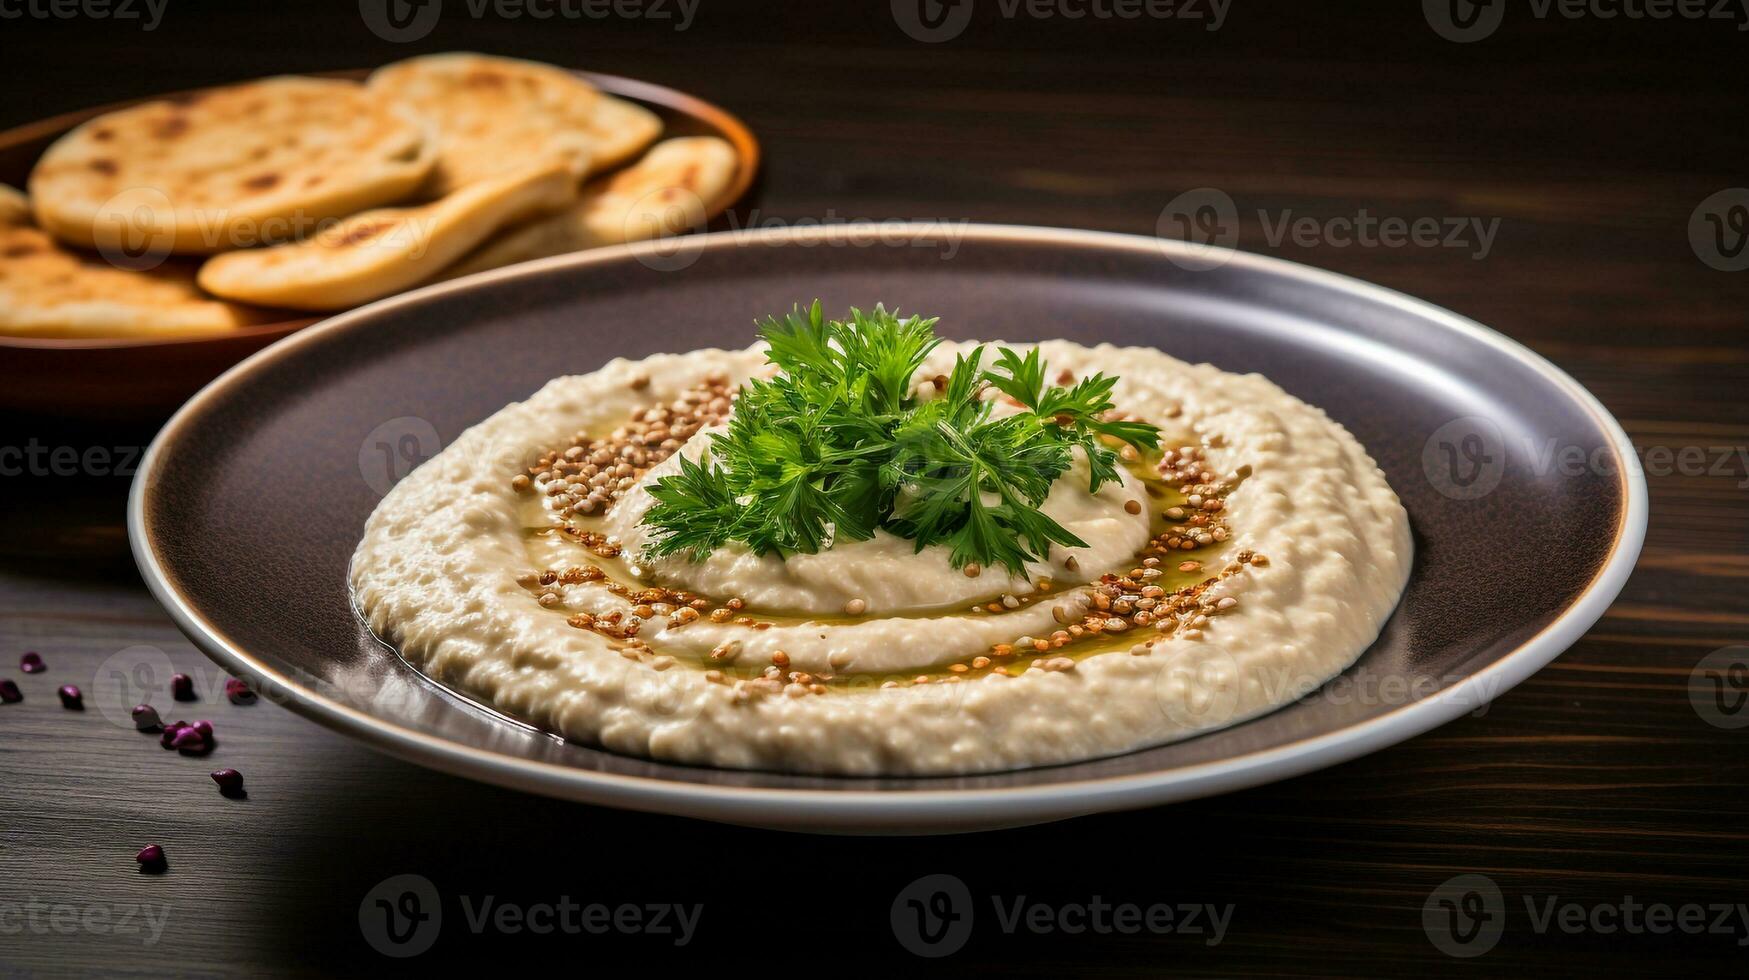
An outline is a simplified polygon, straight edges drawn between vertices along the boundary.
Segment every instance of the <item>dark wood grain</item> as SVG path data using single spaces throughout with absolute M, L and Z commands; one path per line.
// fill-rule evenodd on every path
M 1219 32 L 1184 23 L 1003 19 L 996 3 L 980 3 L 965 35 L 943 45 L 917 45 L 896 28 L 887 6 L 704 4 L 686 32 L 661 22 L 474 19 L 454 0 L 435 31 L 413 45 L 386 44 L 363 28 L 356 5 L 171 4 L 151 33 L 112 21 L 4 20 L 9 125 L 87 104 L 272 72 L 337 69 L 457 46 L 519 54 L 662 82 L 723 104 L 747 119 L 769 151 L 761 198 L 737 222 L 928 217 L 1048 224 L 1151 233 L 1169 200 L 1192 187 L 1222 188 L 1239 206 L 1242 246 L 1355 275 L 1433 300 L 1503 330 L 1576 375 L 1620 418 L 1639 448 L 1727 447 L 1721 473 L 1650 472 L 1652 524 L 1640 567 L 1609 615 L 1558 661 L 1481 713 L 1354 763 L 1273 786 L 1184 805 L 972 837 L 890 840 L 777 835 L 562 804 L 438 775 L 375 754 L 271 704 L 206 706 L 221 740 L 210 760 L 184 759 L 92 712 L 64 712 L 52 695 L 58 683 L 89 684 L 109 657 L 136 643 L 159 647 L 182 669 L 212 670 L 169 624 L 129 570 L 116 520 L 126 480 L 113 475 L 0 478 L 8 566 L 0 580 L 0 675 L 19 679 L 27 700 L 0 710 L 0 974 L 364 973 L 505 962 L 540 970 L 783 959 L 857 972 L 938 965 L 987 973 L 1337 975 L 1439 972 L 1645 974 L 1742 965 L 1749 924 L 1702 935 L 1537 932 L 1523 902 L 1749 903 L 1749 732 L 1707 724 L 1689 704 L 1690 674 L 1703 655 L 1749 636 L 1749 413 L 1749 274 L 1709 269 L 1687 243 L 1689 214 L 1712 192 L 1748 183 L 1749 133 L 1741 124 L 1749 35 L 1721 22 L 1536 19 L 1518 5 L 1494 38 L 1459 46 L 1434 36 L 1415 5 L 1234 4 Z M 462 922 L 459 895 L 514 901 L 704 902 L 698 937 L 678 950 L 651 936 L 473 935 Z M 1233 904 L 1233 921 L 1218 945 L 1195 936 L 1003 935 L 988 907 L 990 893 L 1041 900 Z M 1272 244 L 1258 215 L 1354 216 L 1499 219 L 1492 250 Z M 403 964 L 381 958 L 360 938 L 358 904 L 376 882 L 404 871 L 425 874 L 450 899 L 435 951 Z M 906 955 L 887 923 L 893 896 L 917 876 L 958 875 L 984 903 L 970 945 L 939 964 Z M 1436 886 L 1463 872 L 1490 876 L 1507 898 L 1506 932 L 1495 950 L 1473 964 L 1439 953 L 1422 927 L 1421 907 Z M 33 901 L 85 910 L 151 902 L 170 911 L 161 940 L 31 927 L 5 911 Z M 152 425 L 100 429 L 13 417 L 1 445 L 140 446 Z M 248 800 L 222 800 L 204 773 L 223 764 L 246 772 Z M 171 853 L 167 875 L 138 875 L 133 850 L 155 840 Z M 14 669 L 22 649 L 41 650 L 52 670 L 25 678 Z

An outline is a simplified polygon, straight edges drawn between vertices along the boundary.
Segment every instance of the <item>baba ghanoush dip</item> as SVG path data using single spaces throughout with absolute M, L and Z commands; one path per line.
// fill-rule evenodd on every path
M 395 486 L 370 517 L 350 568 L 354 598 L 373 631 L 433 680 L 561 737 L 629 754 L 682 763 L 841 775 L 963 774 L 1078 761 L 1164 743 L 1248 719 L 1300 698 L 1348 667 L 1376 637 L 1403 592 L 1413 557 L 1407 514 L 1378 467 L 1346 429 L 1260 376 L 1183 363 L 1155 349 L 939 341 L 932 320 L 875 310 L 829 320 L 816 305 L 764 321 L 754 347 L 614 360 L 588 375 L 562 377 L 473 427 Z

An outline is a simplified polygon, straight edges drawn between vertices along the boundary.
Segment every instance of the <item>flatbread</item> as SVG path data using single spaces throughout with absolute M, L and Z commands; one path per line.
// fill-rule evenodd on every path
M 398 292 L 425 281 L 505 225 L 567 206 L 577 196 L 573 173 L 563 164 L 549 164 L 478 181 L 434 203 L 410 208 L 379 209 L 352 216 L 294 244 L 221 254 L 206 261 L 199 273 L 199 284 L 215 295 L 258 304 L 322 311 L 343 309 Z
M 655 113 L 637 104 L 604 94 L 597 103 L 586 124 L 586 131 L 595 144 L 589 173 L 595 175 L 616 168 L 634 159 L 661 135 L 663 124 Z
M 204 295 L 196 286 L 194 265 L 174 259 L 143 272 L 119 268 L 96 254 L 72 251 L 41 230 L 22 222 L 0 222 L 0 334 L 71 338 L 172 336 L 222 333 L 244 326 L 283 318 L 283 314 L 250 309 Z
M 727 142 L 717 137 L 690 137 L 665 140 L 632 166 L 589 184 L 576 204 L 559 213 L 504 232 L 446 271 L 445 278 L 471 274 L 515 263 L 590 248 L 683 233 L 704 226 L 708 209 L 732 182 L 737 168 L 735 153 Z
M 565 163 L 579 181 L 590 171 L 598 144 L 622 153 L 621 145 L 609 142 L 594 128 L 599 112 L 610 117 L 618 112 L 601 107 L 604 99 L 597 89 L 572 73 L 537 62 L 467 53 L 448 53 L 413 58 L 379 68 L 366 82 L 371 90 L 410 107 L 432 122 L 439 138 L 438 162 L 420 193 L 433 197 L 449 194 L 469 184 L 523 166 L 551 163 Z
M 203 254 L 292 240 L 324 221 L 407 198 L 425 178 L 436 157 L 428 125 L 409 110 L 352 81 L 281 76 L 130 107 L 89 120 L 50 145 L 31 175 L 28 188 L 38 225 L 70 244 L 104 249 L 149 247 L 164 252 Z
M 9 185 L 0 184 L 0 225 L 30 224 L 31 220 L 31 211 L 26 195 Z

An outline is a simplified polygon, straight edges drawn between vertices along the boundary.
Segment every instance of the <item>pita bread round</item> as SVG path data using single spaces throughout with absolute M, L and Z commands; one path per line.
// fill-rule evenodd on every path
M 31 213 L 28 200 L 24 194 L 9 185 L 0 184 L 0 225 L 29 224 L 31 220 Z
M 596 174 L 618 167 L 637 157 L 660 135 L 663 125 L 658 116 L 641 105 L 603 94 L 586 124 L 586 131 L 594 142 L 594 150 L 589 173 Z
M 411 107 L 434 124 L 439 142 L 437 163 L 421 193 L 434 197 L 449 194 L 468 184 L 524 166 L 558 162 L 568 166 L 579 181 L 590 170 L 600 136 L 592 129 L 604 98 L 596 88 L 567 71 L 541 63 L 469 53 L 448 53 L 413 58 L 382 67 L 368 78 L 369 89 Z M 623 121 L 630 117 L 608 110 L 613 120 Z
M 76 338 L 166 336 L 221 333 L 245 326 L 284 318 L 282 314 L 253 310 L 206 296 L 196 287 L 194 267 L 185 262 L 171 261 L 142 272 L 116 267 L 97 255 L 70 250 L 39 229 L 20 223 L 0 223 L 0 334 Z
M 575 179 L 566 165 L 552 164 L 481 180 L 426 206 L 369 210 L 341 221 L 296 244 L 225 253 L 208 259 L 199 271 L 199 284 L 215 295 L 257 304 L 321 311 L 343 309 L 399 292 L 428 280 L 502 226 L 568 205 L 576 196 Z
M 664 140 L 633 165 L 587 185 L 577 203 L 563 211 L 504 232 L 444 272 L 447 279 L 516 263 L 589 248 L 679 234 L 703 228 L 709 210 L 734 179 L 738 163 L 732 146 L 717 137 L 690 137 Z
M 159 253 L 205 254 L 294 239 L 320 222 L 408 197 L 431 170 L 435 149 L 428 126 L 412 112 L 353 82 L 286 75 L 143 104 L 93 118 L 49 146 L 31 175 L 28 188 L 38 225 L 65 241 L 80 246 L 138 252 L 142 242 Z

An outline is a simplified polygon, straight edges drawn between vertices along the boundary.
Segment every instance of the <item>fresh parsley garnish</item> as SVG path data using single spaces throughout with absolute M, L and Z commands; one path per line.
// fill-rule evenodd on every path
M 1002 347 L 986 369 L 984 345 L 960 356 L 939 391 L 927 384 L 920 398 L 913 377 L 936 345 L 935 318 L 901 318 L 878 305 L 869 314 L 852 308 L 848 320 L 824 320 L 819 302 L 758 325 L 778 374 L 770 380 L 750 379 L 741 390 L 725 431 L 713 434 L 709 452 L 698 462 L 682 457 L 679 472 L 651 484 L 654 503 L 642 520 L 655 530 L 652 554 L 701 557 L 731 541 L 742 541 L 758 553 L 817 553 L 840 541 L 869 539 L 878 528 L 913 541 L 917 550 L 944 543 L 956 568 L 974 563 L 1023 573 L 1025 562 L 1043 559 L 1051 544 L 1085 547 L 1082 541 L 1040 510 L 1054 481 L 1071 467 L 1076 446 L 1090 462 L 1089 492 L 1118 479 L 1118 455 L 1109 440 L 1151 451 L 1158 446 L 1158 428 L 1143 422 L 1109 420 L 1115 379 L 1097 373 L 1068 387 L 1050 385 L 1036 347 L 1024 354 Z M 997 415 L 983 393 L 992 386 L 1021 406 L 1015 414 Z

